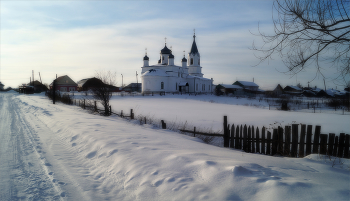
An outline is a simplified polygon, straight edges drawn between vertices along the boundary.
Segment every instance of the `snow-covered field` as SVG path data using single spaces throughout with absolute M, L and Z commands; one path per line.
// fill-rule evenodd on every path
M 162 130 L 150 125 L 139 125 L 134 121 L 123 120 L 116 116 L 106 117 L 90 114 L 76 106 L 69 106 L 58 103 L 54 105 L 43 95 L 20 95 L 12 93 L 0 93 L 0 182 L 0 200 L 215 200 L 350 200 L 350 163 L 348 159 L 336 159 L 322 158 L 317 155 L 311 155 L 304 158 L 287 158 L 245 153 L 240 151 L 208 145 L 198 139 L 167 130 Z M 153 97 L 115 97 L 112 101 L 112 109 L 128 111 L 132 107 L 136 114 L 148 115 L 168 121 L 187 121 L 192 125 L 217 129 L 221 129 L 223 115 L 228 115 L 230 123 L 242 123 L 256 125 L 267 125 L 276 122 L 321 124 L 324 132 L 349 132 L 349 116 L 343 115 L 272 111 L 267 109 L 204 101 L 197 98 L 187 99 L 167 96 L 163 97 Z

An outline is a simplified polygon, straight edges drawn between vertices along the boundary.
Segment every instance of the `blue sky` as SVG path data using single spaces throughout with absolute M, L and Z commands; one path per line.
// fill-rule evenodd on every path
M 28 83 L 33 69 L 35 73 L 35 79 L 39 79 L 37 72 L 41 73 L 43 83 L 51 83 L 55 76 L 68 75 L 75 81 L 95 75 L 96 71 L 109 70 L 117 73 L 117 84 L 121 85 L 121 73 L 124 77 L 124 84 L 136 82 L 135 71 L 140 74 L 146 47 L 151 64 L 156 64 L 159 58 L 159 52 L 164 46 L 164 38 L 167 37 L 167 46 L 172 47 L 175 58 L 175 64 L 180 65 L 184 50 L 187 54 L 190 49 L 193 38 L 193 29 L 196 29 L 196 39 L 201 58 L 202 71 L 205 77 L 214 79 L 214 84 L 231 84 L 237 80 L 254 81 L 263 89 L 273 89 L 279 82 L 282 86 L 301 84 L 307 87 L 307 82 L 312 80 L 311 85 L 323 88 L 323 78 L 317 77 L 313 81 L 315 74 L 312 68 L 294 77 L 280 73 L 287 70 L 278 56 L 269 62 L 265 62 L 255 67 L 259 60 L 254 56 L 255 52 L 249 49 L 254 41 L 258 45 L 262 44 L 260 38 L 250 33 L 257 33 L 259 22 L 261 30 L 268 33 L 273 31 L 271 16 L 272 0 L 263 1 L 28 1 L 0 1 L 1 39 L 0 81 L 6 86 L 16 87 L 23 83 Z M 327 88 L 335 86 L 331 79 L 326 79 Z M 331 77 L 335 73 L 329 70 L 326 74 Z

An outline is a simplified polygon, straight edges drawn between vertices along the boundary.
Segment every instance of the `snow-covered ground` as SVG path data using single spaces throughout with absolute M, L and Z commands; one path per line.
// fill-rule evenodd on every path
M 125 113 L 129 114 L 130 109 L 134 110 L 135 116 L 141 115 L 158 120 L 165 120 L 169 125 L 173 124 L 182 125 L 187 124 L 188 128 L 193 129 L 193 126 L 204 131 L 210 130 L 218 131 L 223 129 L 222 124 L 224 115 L 228 116 L 228 120 L 229 124 L 243 124 L 252 125 L 260 127 L 264 126 L 267 128 L 276 128 L 276 126 L 282 126 L 294 124 L 321 125 L 321 133 L 336 133 L 337 136 L 340 133 L 349 133 L 350 129 L 349 119 L 350 121 L 349 111 L 346 115 L 332 113 L 325 108 L 322 112 L 314 113 L 298 111 L 284 111 L 273 109 L 269 111 L 269 103 L 255 99 L 224 97 L 220 97 L 213 95 L 204 95 L 190 96 L 186 95 L 146 96 L 118 96 L 112 96 L 111 103 L 113 110 L 119 113 L 121 109 Z M 75 93 L 75 98 L 81 99 L 85 96 Z
M 36 95 L 20 95 L 12 93 L 0 93 L 0 158 L 0 182 L 1 188 L 0 200 L 270 200 L 350 200 L 350 163 L 348 159 L 335 159 L 323 158 L 317 155 L 311 155 L 304 158 L 293 158 L 277 157 L 246 153 L 236 150 L 208 145 L 198 139 L 167 130 L 159 129 L 150 125 L 139 125 L 134 121 L 129 121 L 116 116 L 106 117 L 90 114 L 76 106 L 69 106 L 58 103 L 54 105 L 42 94 Z M 227 114 L 230 122 L 257 125 L 263 125 L 275 122 L 300 123 L 321 124 L 323 129 L 333 132 L 349 131 L 347 115 L 339 115 L 325 114 L 325 117 L 297 112 L 271 111 L 255 107 L 249 107 L 172 97 L 115 97 L 112 101 L 112 108 L 126 111 L 132 107 L 136 114 L 149 115 L 169 121 L 179 120 L 187 120 L 190 124 L 221 129 L 223 115 Z

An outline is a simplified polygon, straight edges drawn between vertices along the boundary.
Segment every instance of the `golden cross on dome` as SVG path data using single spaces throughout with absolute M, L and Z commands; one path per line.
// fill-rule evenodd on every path
M 166 39 L 167 39 L 165 36 L 165 42 L 166 44 Z

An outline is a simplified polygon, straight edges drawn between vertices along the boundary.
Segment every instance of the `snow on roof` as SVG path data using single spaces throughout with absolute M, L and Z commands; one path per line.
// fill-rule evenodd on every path
M 158 69 L 151 69 L 142 74 L 142 76 L 159 76 L 167 77 L 171 76 L 167 74 L 164 70 Z
M 259 87 L 256 83 L 247 81 L 236 81 L 247 87 L 249 86 L 250 87 Z
M 237 85 L 234 85 L 220 84 L 222 86 L 229 89 L 241 89 L 243 88 Z
M 293 86 L 289 85 L 287 86 L 296 90 L 300 90 L 301 92 L 302 89 L 296 86 Z
M 190 75 L 188 75 L 187 78 L 194 78 L 204 80 L 212 80 L 207 78 L 201 77 Z

